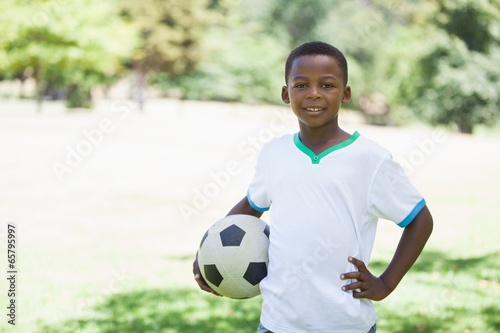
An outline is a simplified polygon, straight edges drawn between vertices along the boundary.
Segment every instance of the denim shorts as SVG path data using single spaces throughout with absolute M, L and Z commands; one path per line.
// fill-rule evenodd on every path
M 259 324 L 258 329 L 260 333 L 273 333 L 273 332 L 267 329 L 260 323 Z M 374 326 L 366 333 L 375 333 L 376 331 L 376 324 L 372 325 Z

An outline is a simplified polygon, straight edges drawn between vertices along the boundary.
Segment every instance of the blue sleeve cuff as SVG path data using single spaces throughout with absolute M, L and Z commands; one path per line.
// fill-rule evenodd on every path
M 397 224 L 401 227 L 403 228 L 409 225 L 420 211 L 426 206 L 426 202 L 425 199 L 422 199 L 422 200 L 418 202 L 412 210 L 404 220 Z
M 252 201 L 250 197 L 249 192 L 247 192 L 247 198 L 249 203 L 251 207 L 257 211 L 262 212 L 268 211 L 270 207 L 263 208 L 258 206 Z

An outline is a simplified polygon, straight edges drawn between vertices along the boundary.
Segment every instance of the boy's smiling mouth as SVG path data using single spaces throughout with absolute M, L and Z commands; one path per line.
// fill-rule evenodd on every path
M 325 110 L 325 108 L 313 107 L 312 107 L 303 108 L 307 111 L 310 112 L 319 112 Z

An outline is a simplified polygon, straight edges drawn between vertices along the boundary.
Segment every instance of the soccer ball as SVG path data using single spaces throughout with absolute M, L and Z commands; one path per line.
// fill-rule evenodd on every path
M 198 253 L 198 264 L 203 277 L 209 286 L 218 293 L 229 298 L 240 299 L 250 298 L 260 294 L 259 283 L 267 274 L 269 238 L 269 226 L 259 218 L 249 215 L 229 215 L 216 223 L 208 229 L 202 239 Z

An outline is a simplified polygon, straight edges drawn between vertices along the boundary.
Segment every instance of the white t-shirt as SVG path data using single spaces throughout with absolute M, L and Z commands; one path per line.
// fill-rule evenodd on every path
M 321 333 L 366 333 L 378 319 L 371 301 L 352 298 L 352 293 L 342 291 L 341 287 L 349 283 L 340 279 L 340 274 L 357 270 L 348 260 L 349 255 L 369 263 L 378 217 L 394 221 L 401 227 L 407 226 L 425 205 L 425 201 L 419 193 L 410 183 L 401 167 L 393 161 L 389 152 L 377 144 L 355 132 L 349 139 L 316 155 L 300 141 L 299 133 L 272 140 L 262 148 L 256 167 L 256 173 L 249 187 L 247 197 L 252 207 L 262 212 L 271 208 L 270 219 L 271 226 L 268 275 L 260 284 L 263 300 L 261 322 L 268 329 L 274 332 Z

